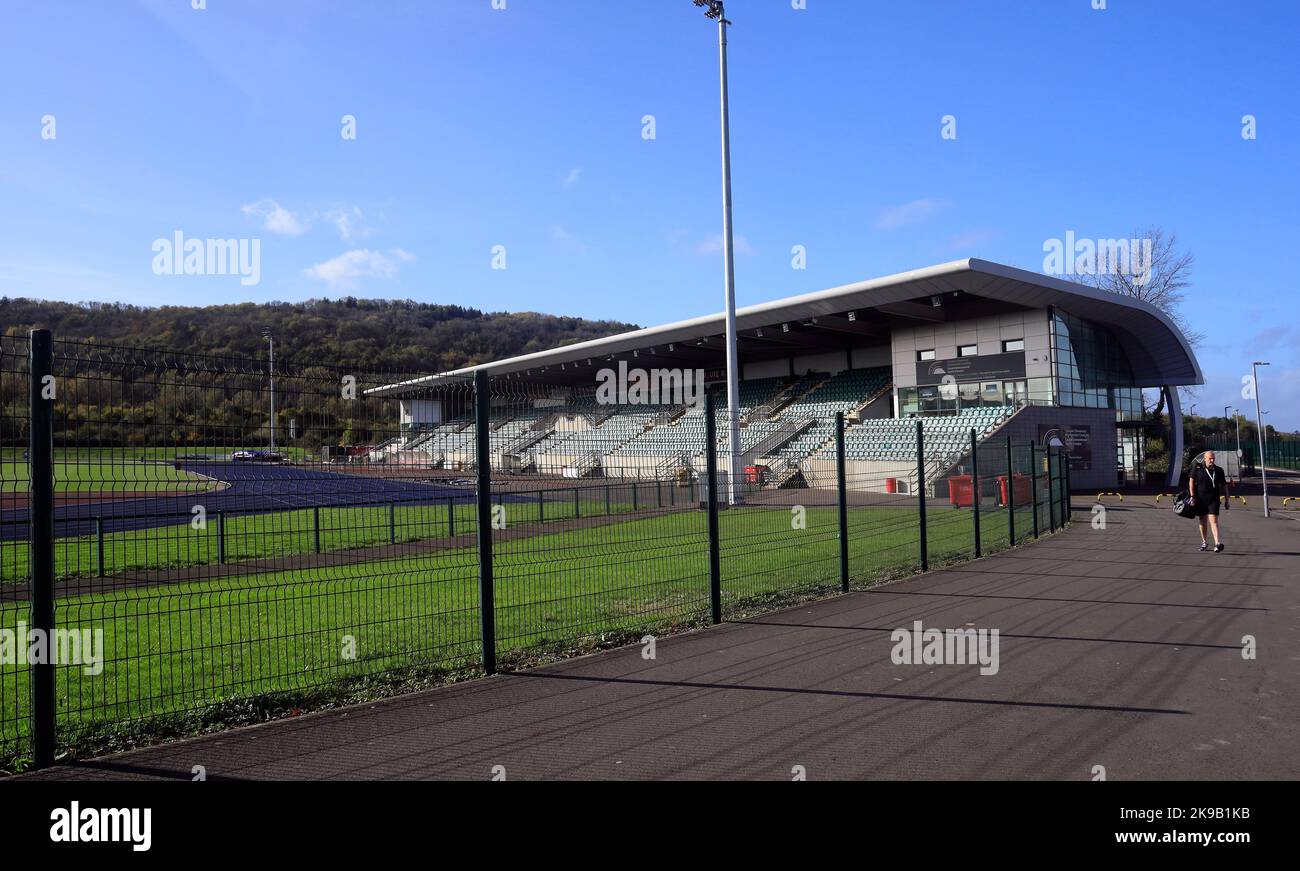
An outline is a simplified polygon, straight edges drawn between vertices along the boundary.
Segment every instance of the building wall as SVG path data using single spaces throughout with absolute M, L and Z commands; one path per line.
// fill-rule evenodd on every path
M 763 378 L 788 376 L 790 371 L 790 364 L 789 359 L 781 359 L 751 362 L 742 365 L 742 379 L 747 380 L 758 380 Z
M 890 366 L 892 359 L 891 347 L 887 343 L 863 348 L 856 348 L 852 350 L 852 366 L 856 369 Z
M 977 344 L 979 356 L 1002 353 L 1002 340 L 1023 339 L 1025 343 L 1026 378 L 1045 378 L 1051 376 L 1050 331 L 1047 310 L 1015 312 L 958 322 L 925 325 L 895 329 L 892 334 L 893 381 L 896 388 L 916 386 L 916 355 L 918 350 L 935 349 L 937 359 L 951 359 L 958 357 L 957 348 L 962 345 Z
M 1076 490 L 1104 490 L 1116 488 L 1118 482 L 1117 465 L 1117 435 L 1114 410 L 1031 405 L 1024 408 L 998 432 L 998 439 L 1010 434 L 1015 444 L 1023 444 L 1030 441 L 1041 447 L 1040 426 L 1077 426 L 1086 425 L 1091 428 L 1091 470 L 1071 469 L 1071 487 Z
M 794 357 L 794 374 L 801 375 L 811 371 L 820 372 L 826 372 L 834 374 L 849 368 L 849 355 L 842 350 L 832 352 Z
M 847 353 L 843 350 L 773 360 L 759 361 L 742 364 L 742 378 L 748 380 L 795 375 L 800 375 L 810 371 L 837 373 L 849 368 L 865 368 L 889 366 L 892 358 L 890 346 L 885 344 L 852 349 Z
M 443 422 L 442 401 L 426 399 L 401 399 L 400 404 L 400 423 L 404 425 L 436 425 Z

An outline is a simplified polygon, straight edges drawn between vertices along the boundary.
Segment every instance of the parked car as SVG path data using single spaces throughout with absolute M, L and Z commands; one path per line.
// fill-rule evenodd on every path
M 288 462 L 288 457 L 278 452 L 258 450 L 241 449 L 232 452 L 230 456 L 232 461 L 251 461 L 273 463 L 279 463 Z

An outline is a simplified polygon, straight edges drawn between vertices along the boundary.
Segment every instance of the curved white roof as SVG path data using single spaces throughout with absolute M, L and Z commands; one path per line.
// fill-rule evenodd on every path
M 1204 384 L 1200 367 L 1184 335 L 1164 313 L 1148 303 L 1068 281 L 987 261 L 969 258 L 737 309 L 737 331 L 910 301 L 917 298 L 958 291 L 965 294 L 1032 308 L 1055 306 L 1078 317 L 1110 327 L 1127 354 L 1139 386 Z M 638 350 L 722 333 L 726 324 L 723 312 L 615 335 L 368 390 L 377 395 L 400 393 L 412 388 L 433 386 L 443 380 L 461 380 L 481 369 L 494 376 Z

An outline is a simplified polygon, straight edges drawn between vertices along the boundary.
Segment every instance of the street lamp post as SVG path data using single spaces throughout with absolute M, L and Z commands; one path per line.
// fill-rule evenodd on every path
M 1238 473 L 1239 479 L 1241 474 L 1240 467 L 1242 457 L 1242 453 L 1240 435 L 1240 410 L 1234 407 L 1233 412 L 1233 418 L 1235 423 L 1237 448 L 1236 450 L 1238 463 Z
M 732 23 L 726 17 L 722 0 L 693 0 L 695 5 L 704 9 L 706 17 L 718 21 L 720 72 L 724 272 L 725 295 L 727 382 L 728 449 L 726 453 L 728 503 L 734 505 L 739 501 L 737 487 L 740 435 L 737 338 L 734 279 L 734 256 L 729 141 L 727 50 L 726 27 Z
M 262 335 L 268 340 L 269 346 L 270 403 L 269 449 L 273 454 L 275 450 L 275 426 L 276 422 L 275 401 L 274 335 L 270 328 L 263 328 Z
M 1263 501 L 1265 517 L 1271 516 L 1268 499 L 1266 470 L 1264 448 L 1264 431 L 1260 407 L 1259 388 L 1257 370 L 1259 366 L 1268 366 L 1269 362 L 1255 361 L 1252 364 L 1252 383 L 1257 415 L 1257 425 L 1260 456 L 1260 471 L 1263 490 Z
M 1229 416 L 1229 412 L 1232 406 L 1225 405 L 1224 409 L 1225 413 L 1224 417 L 1225 419 L 1225 423 L 1227 423 Z M 1226 440 L 1227 434 L 1226 429 L 1224 432 L 1224 437 Z M 1225 475 L 1227 472 L 1227 468 L 1225 465 Z

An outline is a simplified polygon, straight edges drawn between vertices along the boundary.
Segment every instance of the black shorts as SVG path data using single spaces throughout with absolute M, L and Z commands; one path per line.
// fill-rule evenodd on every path
M 1217 516 L 1220 512 L 1220 499 L 1216 497 L 1212 500 L 1206 501 L 1200 500 L 1196 500 L 1193 506 L 1194 512 L 1197 517 L 1212 515 Z

